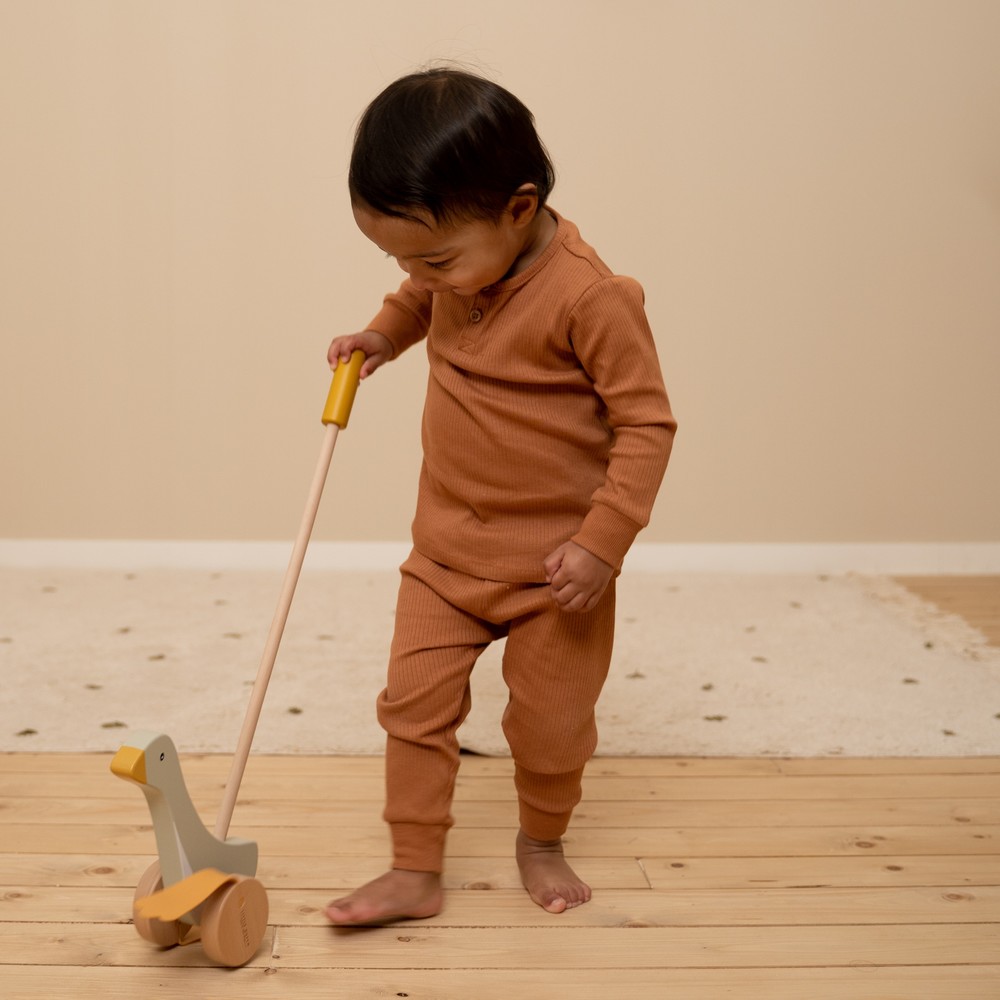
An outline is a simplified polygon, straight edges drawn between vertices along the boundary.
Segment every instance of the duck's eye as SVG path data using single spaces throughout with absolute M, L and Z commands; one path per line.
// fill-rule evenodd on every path
M 161 762 L 165 759 L 165 753 L 161 753 L 159 758 Z

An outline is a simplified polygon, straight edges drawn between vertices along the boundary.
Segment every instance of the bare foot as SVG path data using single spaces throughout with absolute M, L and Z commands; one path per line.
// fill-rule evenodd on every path
M 589 901 L 591 897 L 591 888 L 577 876 L 565 860 L 561 840 L 549 841 L 537 841 L 519 831 L 516 842 L 516 856 L 523 884 L 534 901 L 549 912 L 560 913 Z
M 442 895 L 439 874 L 431 872 L 419 872 L 394 869 L 361 887 L 348 896 L 332 901 L 324 911 L 332 924 L 340 926 L 366 926 L 386 924 L 400 920 L 426 918 L 436 915 L 442 908 Z

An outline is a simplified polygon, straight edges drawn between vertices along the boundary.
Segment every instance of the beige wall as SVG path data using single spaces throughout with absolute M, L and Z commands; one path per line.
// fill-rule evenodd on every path
M 268 539 L 294 533 L 319 445 L 327 340 L 366 321 L 399 275 L 353 228 L 344 188 L 352 124 L 365 103 L 392 78 L 433 58 L 461 59 L 488 72 L 531 105 L 560 173 L 553 204 L 576 221 L 612 267 L 641 279 L 682 433 L 646 541 L 984 541 L 1000 539 L 1000 2 L 965 0 L 696 2 L 577 0 L 352 4 L 302 1 L 0 0 L 0 333 L 3 342 L 0 538 Z M 413 505 L 424 360 L 418 350 L 366 383 L 338 450 L 316 537 L 326 539 L 404 539 Z

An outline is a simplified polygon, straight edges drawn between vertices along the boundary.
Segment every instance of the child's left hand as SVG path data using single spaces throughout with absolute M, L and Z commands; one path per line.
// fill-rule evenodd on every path
M 614 569 L 586 549 L 572 541 L 567 541 L 558 547 L 543 563 L 547 581 L 550 585 L 553 598 L 561 610 L 571 612 L 590 611 L 596 606 L 613 575 Z

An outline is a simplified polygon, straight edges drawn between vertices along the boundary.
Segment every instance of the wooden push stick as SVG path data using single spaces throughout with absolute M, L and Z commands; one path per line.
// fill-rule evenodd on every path
M 168 736 L 157 733 L 136 733 L 130 742 L 122 745 L 110 764 L 113 773 L 142 787 L 150 809 L 160 857 L 139 880 L 134 901 L 133 919 L 139 935 L 164 948 L 201 938 L 206 955 L 217 963 L 233 967 L 246 963 L 257 951 L 267 927 L 268 905 L 265 889 L 256 878 L 257 843 L 226 836 L 265 695 L 318 508 L 339 430 L 346 427 L 366 355 L 356 350 L 347 364 L 338 365 L 322 417 L 327 428 L 313 480 L 235 753 L 214 836 L 203 826 L 184 784 L 176 749 Z
M 339 431 L 346 427 L 358 386 L 361 367 L 367 356 L 359 350 L 353 353 L 349 362 L 339 364 L 335 372 L 322 418 L 326 431 L 298 532 L 286 571 L 275 614 L 269 631 L 232 764 L 215 828 L 215 836 L 221 840 L 226 838 L 265 696 L 317 513 Z

